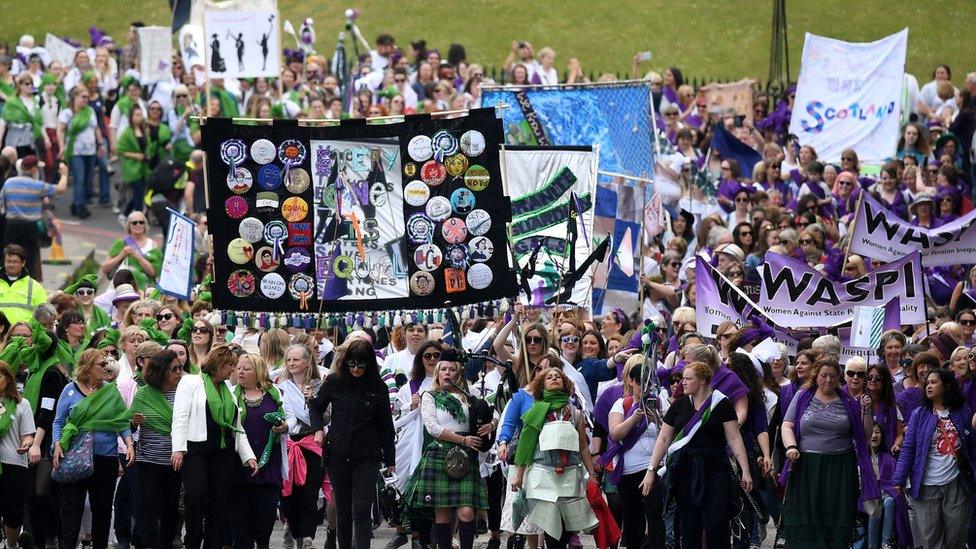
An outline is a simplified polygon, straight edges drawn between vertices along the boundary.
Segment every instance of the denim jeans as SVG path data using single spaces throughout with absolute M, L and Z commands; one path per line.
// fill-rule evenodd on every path
M 110 177 L 108 163 L 108 155 L 106 154 L 99 157 L 98 156 L 96 162 L 97 162 L 99 182 L 99 204 L 104 205 L 109 204 L 111 200 L 110 193 Z M 90 195 L 94 194 L 93 189 L 91 189 Z
M 72 204 L 76 210 L 82 210 L 87 207 L 87 189 L 92 185 L 93 173 L 97 158 L 93 155 L 73 155 L 70 159 L 69 164 L 69 168 L 74 187 Z
M 880 547 L 881 543 L 892 541 L 894 537 L 895 521 L 895 500 L 890 496 L 885 496 L 883 500 L 881 516 L 874 515 L 869 518 L 868 525 L 868 549 L 876 549 Z
M 123 212 L 127 216 L 133 211 L 144 211 L 145 207 L 146 182 L 142 180 L 139 180 L 127 183 L 131 188 L 131 197 Z

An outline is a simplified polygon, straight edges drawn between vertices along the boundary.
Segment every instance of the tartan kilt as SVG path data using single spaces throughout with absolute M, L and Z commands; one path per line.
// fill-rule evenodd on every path
M 405 487 L 404 499 L 407 506 L 413 508 L 433 508 L 442 507 L 446 508 L 467 507 L 482 510 L 488 509 L 485 483 L 480 475 L 478 460 L 469 458 L 470 465 L 468 473 L 464 478 L 454 479 L 447 475 L 444 465 L 444 460 L 449 449 L 456 445 L 440 441 L 433 441 L 427 445 L 416 469 Z

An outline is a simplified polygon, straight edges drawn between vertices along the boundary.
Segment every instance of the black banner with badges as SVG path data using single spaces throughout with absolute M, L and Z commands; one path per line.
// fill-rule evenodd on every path
M 437 120 L 425 115 L 409 116 L 400 124 L 370 124 L 354 119 L 334 126 L 309 127 L 287 119 L 268 125 L 245 125 L 226 119 L 208 119 L 201 130 L 207 158 L 208 219 L 214 245 L 213 305 L 217 308 L 238 311 L 281 313 L 359 313 L 372 311 L 425 310 L 487 302 L 516 296 L 515 270 L 510 269 L 506 225 L 512 218 L 511 202 L 504 195 L 498 159 L 503 127 L 492 109 L 480 109 L 459 118 Z

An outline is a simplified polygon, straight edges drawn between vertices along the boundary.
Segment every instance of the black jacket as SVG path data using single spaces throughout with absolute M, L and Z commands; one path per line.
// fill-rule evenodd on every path
M 325 379 L 317 394 L 309 402 L 309 414 L 315 430 L 321 429 L 323 413 L 331 404 L 331 420 L 326 437 L 326 455 L 329 460 L 338 459 L 345 460 L 380 459 L 388 466 L 395 465 L 395 436 L 390 406 L 389 394 L 385 384 L 372 385 L 366 380 L 339 381 L 332 375 Z

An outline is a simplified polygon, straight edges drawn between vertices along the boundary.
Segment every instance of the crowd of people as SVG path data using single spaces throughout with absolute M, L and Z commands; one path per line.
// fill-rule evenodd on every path
M 485 71 L 454 44 L 445 57 L 419 40 L 404 52 L 387 33 L 343 75 L 332 74 L 324 56 L 291 54 L 279 79 L 205 80 L 174 56 L 171 80 L 140 82 L 135 22 L 124 48 L 100 33 L 65 67 L 27 36 L 0 58 L 0 191 L 6 215 L 0 283 L 0 510 L 7 547 L 107 547 L 111 537 L 119 547 L 270 547 L 276 520 L 285 521 L 287 547 L 367 548 L 381 519 L 397 529 L 389 547 L 471 548 L 477 535 L 488 534 L 487 547 L 577 547 L 588 534 L 598 547 L 759 547 L 769 534 L 777 547 L 976 547 L 973 460 L 976 456 L 976 267 L 927 268 L 929 324 L 884 332 L 876 356 L 847 358 L 833 332 L 801 337 L 795 350 L 777 343 L 775 353 L 756 353 L 773 335 L 764 323 L 721 325 L 714 335 L 696 331 L 695 258 L 702 254 L 735 285 L 757 280 L 767 250 L 791 256 L 839 282 L 863 276 L 882 262 L 844 253 L 858 195 L 869 192 L 895 214 L 920 227 L 937 227 L 971 211 L 975 195 L 971 150 L 976 121 L 976 72 L 966 76 L 963 90 L 952 87 L 950 67 L 939 66 L 924 87 L 907 74 L 898 153 L 881 167 L 861 166 L 853 148 L 832 165 L 787 131 L 795 88 L 778 97 L 757 95 L 751 118 L 712 108 L 675 67 L 648 75 L 660 148 L 655 171 L 682 191 L 665 205 L 668 222 L 653 242 L 639 282 L 645 305 L 638 314 L 618 309 L 596 318 L 586 309 L 512 306 L 496 315 L 465 318 L 454 327 L 409 314 L 392 326 L 275 327 L 211 309 L 212 260 L 205 245 L 197 250 L 193 299 L 183 302 L 154 290 L 164 252 L 150 230 L 167 206 L 194 215 L 202 237 L 207 233 L 198 115 L 332 120 L 478 108 Z M 71 215 L 87 219 L 94 201 L 117 214 L 125 232 L 112 246 L 99 276 L 84 276 L 63 291 L 46 292 L 41 282 L 37 225 L 71 182 Z M 504 65 L 508 86 L 561 84 L 554 50 L 516 40 Z M 749 170 L 709 146 L 721 126 L 763 157 Z M 568 62 L 568 84 L 585 80 L 576 59 Z

